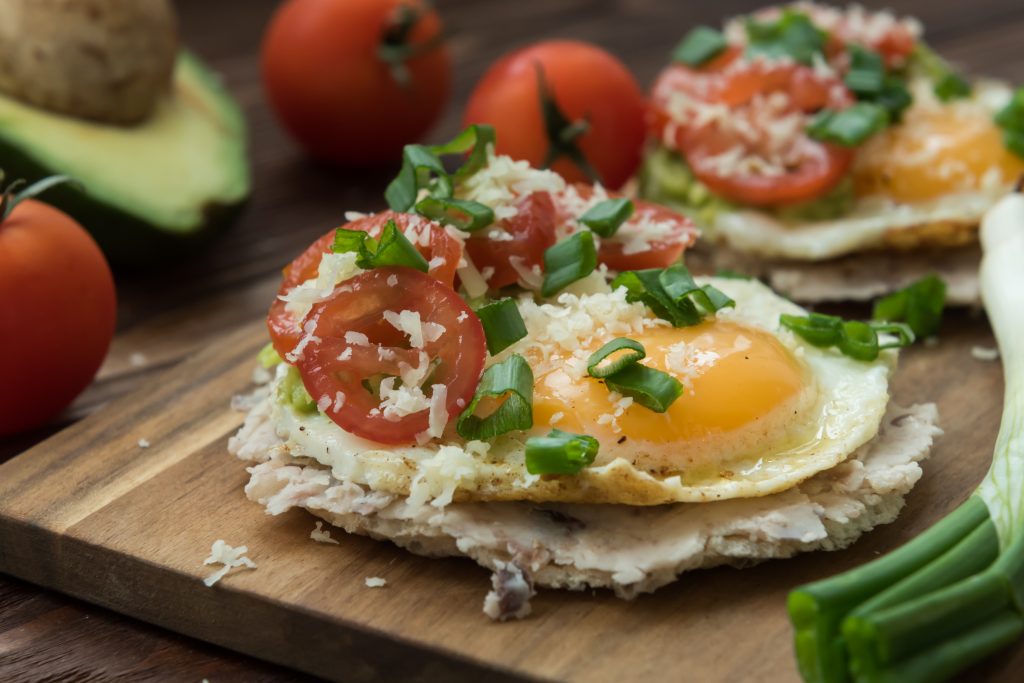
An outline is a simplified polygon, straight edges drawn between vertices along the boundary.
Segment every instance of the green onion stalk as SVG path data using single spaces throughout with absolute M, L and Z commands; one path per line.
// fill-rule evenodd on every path
M 847 681 L 909 683 L 944 680 L 1020 638 L 1024 629 L 1024 361 L 1024 196 L 1018 191 L 1000 201 L 983 219 L 981 233 L 983 257 L 980 273 L 982 296 L 1003 360 L 1005 391 L 1002 419 L 990 469 L 982 483 L 964 503 L 920 536 L 888 555 L 851 571 L 794 589 L 789 595 L 788 610 L 795 632 L 795 648 L 800 675 L 808 682 L 839 683 Z

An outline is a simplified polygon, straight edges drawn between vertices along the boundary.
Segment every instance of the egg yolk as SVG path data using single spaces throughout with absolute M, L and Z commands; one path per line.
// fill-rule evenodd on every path
M 980 189 L 989 170 L 1001 172 L 1002 182 L 1008 182 L 1024 173 L 1024 160 L 1005 149 L 1001 131 L 993 121 L 989 112 L 969 103 L 935 108 L 913 108 L 907 111 L 903 122 L 872 138 L 859 153 L 853 175 L 857 196 L 881 194 L 903 202 L 930 200 L 947 194 Z
M 745 428 L 791 404 L 805 387 L 805 372 L 793 355 L 771 333 L 724 321 L 707 321 L 697 326 L 682 328 L 654 328 L 630 337 L 641 343 L 647 354 L 641 363 L 673 375 L 684 385 L 683 394 L 662 414 L 635 403 L 623 409 L 620 397 L 612 393 L 603 382 L 587 375 L 580 377 L 564 364 L 554 363 L 554 368 L 535 378 L 534 411 L 535 426 L 545 428 L 550 425 L 566 431 L 590 434 L 598 438 L 602 445 L 618 443 L 623 439 L 651 444 L 676 444 L 705 440 Z M 606 339 L 594 343 L 588 352 L 600 347 Z

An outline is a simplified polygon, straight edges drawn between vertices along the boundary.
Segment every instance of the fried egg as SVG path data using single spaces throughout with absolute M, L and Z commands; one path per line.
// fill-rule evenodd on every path
M 876 435 L 888 401 L 888 379 L 895 362 L 895 351 L 884 351 L 876 362 L 855 361 L 831 349 L 815 348 L 779 326 L 779 314 L 804 314 L 803 310 L 756 281 L 704 278 L 736 301 L 736 305 L 693 327 L 674 328 L 651 314 L 642 304 L 626 302 L 624 290 L 612 291 L 598 279 L 560 295 L 556 301 L 539 303 L 526 294 L 517 301 L 529 334 L 489 362 L 519 353 L 528 359 L 534 374 L 533 428 L 530 432 L 507 434 L 489 443 L 461 440 L 450 426 L 439 443 L 390 449 L 347 433 L 321 414 L 300 414 L 283 401 L 276 401 L 271 419 L 290 456 L 314 459 L 332 469 L 337 479 L 363 485 L 379 493 L 406 496 L 415 503 L 431 500 L 438 506 L 454 501 L 532 501 L 648 505 L 762 496 L 791 488 L 816 473 L 835 466 Z M 589 355 L 606 342 L 624 335 L 642 343 L 648 353 L 642 363 L 675 376 L 684 386 L 684 394 L 664 413 L 658 414 L 614 392 L 585 371 Z M 530 475 L 525 468 L 525 439 L 545 434 L 553 428 L 596 436 L 601 446 L 595 463 L 574 476 Z M 288 370 L 281 366 L 277 382 Z
M 935 98 L 930 80 L 921 79 L 910 84 L 915 103 L 905 112 L 902 122 L 874 136 L 858 151 L 851 174 L 856 199 L 850 211 L 837 218 L 818 221 L 791 222 L 757 210 L 720 211 L 708 227 L 715 238 L 740 251 L 770 258 L 801 260 L 821 260 L 870 249 L 910 250 L 934 247 L 958 247 L 976 242 L 979 217 L 1024 174 L 1024 160 L 1007 150 L 992 116 L 1012 98 L 1012 88 L 998 81 L 976 82 L 971 98 L 942 103 Z

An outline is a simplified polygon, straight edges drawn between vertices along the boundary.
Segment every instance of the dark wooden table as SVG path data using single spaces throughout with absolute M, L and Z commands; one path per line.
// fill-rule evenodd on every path
M 159 373 L 228 330 L 262 316 L 277 285 L 278 269 L 315 237 L 340 221 L 344 210 L 374 210 L 382 207 L 382 188 L 395 169 L 379 171 L 329 169 L 306 160 L 277 127 L 265 105 L 258 69 L 258 46 L 264 26 L 277 3 L 273 0 L 178 0 L 183 40 L 216 67 L 247 111 L 255 185 L 251 206 L 238 225 L 221 241 L 187 261 L 150 274 L 119 274 L 119 330 L 109 357 L 92 386 L 64 416 L 42 430 L 0 441 L 0 461 L 9 458 L 127 391 L 155 379 Z M 7 577 L 0 577 L 0 681 L 135 681 L 152 680 L 213 681 L 299 681 L 307 677 L 165 631 Z M 443 139 L 458 129 L 462 103 L 485 68 L 505 51 L 544 38 L 565 37 L 593 41 L 618 55 L 647 86 L 680 36 L 694 23 L 711 23 L 761 5 L 755 0 L 721 0 L 713 3 L 660 0 L 437 0 L 450 34 L 455 62 L 455 96 L 432 138 Z M 923 20 L 930 42 L 950 58 L 972 71 L 1024 83 L 1024 4 L 1017 0 L 894 0 L 888 3 L 870 0 L 868 6 L 889 6 Z M 984 667 L 972 673 L 972 681 L 985 675 Z

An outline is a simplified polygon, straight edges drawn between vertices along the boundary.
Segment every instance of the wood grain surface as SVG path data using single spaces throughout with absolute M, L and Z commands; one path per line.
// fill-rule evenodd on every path
M 262 314 L 276 286 L 277 269 L 348 210 L 370 210 L 382 207 L 381 190 L 394 169 L 377 171 L 328 169 L 308 161 L 285 139 L 265 106 L 259 82 L 258 48 L 261 32 L 276 3 L 271 0 L 181 0 L 182 38 L 215 66 L 247 111 L 256 189 L 247 215 L 225 238 L 200 255 L 156 272 L 118 274 L 120 328 L 109 358 L 93 385 L 60 420 L 34 433 L 0 441 L 1 462 L 133 389 L 161 384 L 160 373 Z M 304 677 L 0 576 L 0 681 L 193 680 L 291 681 Z M 489 62 L 510 49 L 541 38 L 568 37 L 593 41 L 613 51 L 634 70 L 642 84 L 648 85 L 677 39 L 692 23 L 711 23 L 761 4 L 744 0 L 698 3 L 649 0 L 521 0 L 517 2 L 442 0 L 436 3 L 449 26 L 456 65 L 456 92 L 447 114 L 431 137 L 440 140 L 457 130 L 461 104 Z M 940 395 L 947 435 L 898 525 L 874 532 L 858 544 L 856 552 L 880 553 L 920 530 L 979 479 L 995 433 L 999 365 L 974 362 L 967 352 L 972 342 L 991 343 L 983 320 L 957 315 L 945 327 L 941 347 L 909 354 L 898 383 L 901 400 L 920 400 Z M 929 40 L 945 54 L 973 71 L 1024 83 L 1024 53 L 1018 48 L 1024 27 L 1024 7 L 1016 0 L 865 2 L 867 6 L 887 5 L 923 19 Z M 735 578 L 740 587 L 801 580 L 854 565 L 853 552 L 766 565 L 752 572 L 706 571 L 705 588 Z M 1023 661 L 1019 648 L 972 673 L 969 679 L 999 677 L 1011 681 L 1010 672 Z M 766 652 L 790 652 L 778 634 L 743 626 L 736 635 L 760 643 Z M 668 652 L 681 653 L 690 635 L 677 628 L 662 644 Z M 611 653 L 645 636 L 633 632 L 608 638 Z M 725 669 L 721 672 L 755 680 L 758 668 Z M 681 587 L 667 590 L 683 593 L 702 605 L 703 591 Z M 541 609 L 568 598 L 544 596 Z M 597 596 L 594 610 L 611 599 Z

